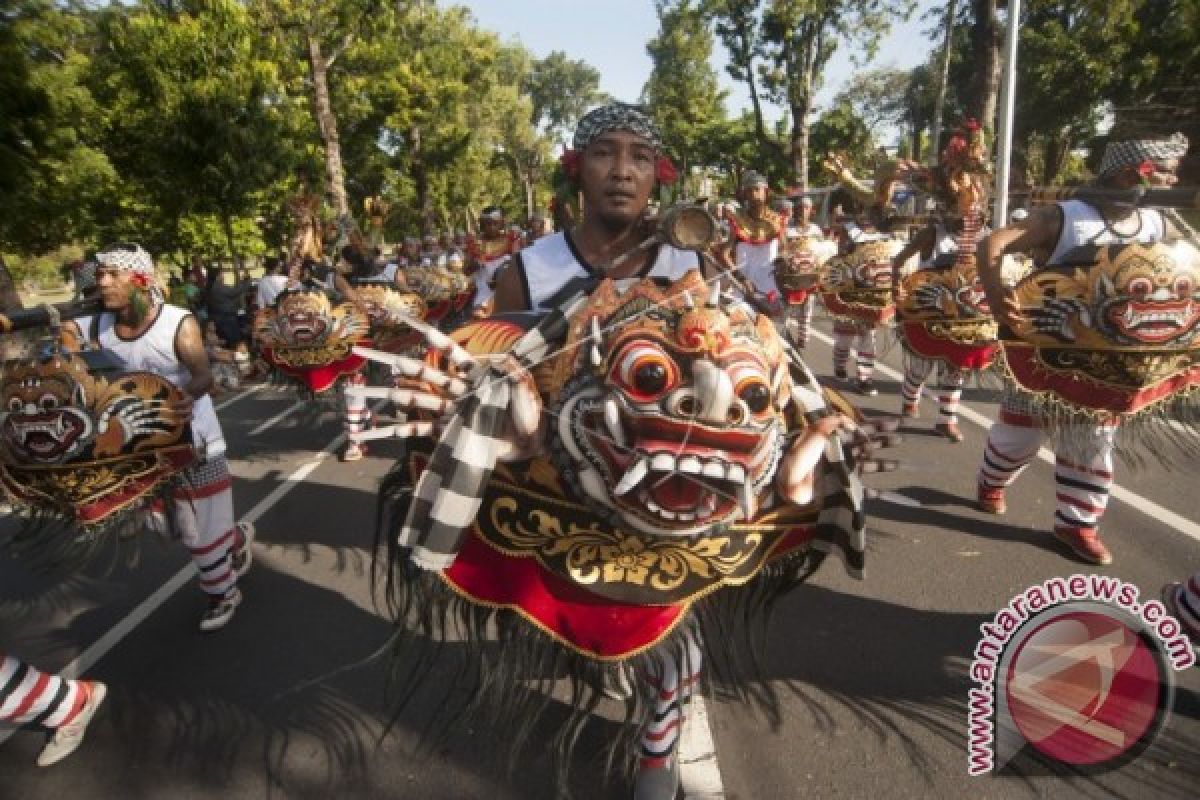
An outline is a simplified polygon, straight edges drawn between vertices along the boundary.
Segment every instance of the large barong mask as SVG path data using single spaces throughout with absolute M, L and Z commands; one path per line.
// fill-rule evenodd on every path
M 1028 392 L 1075 410 L 1128 414 L 1161 402 L 1193 395 L 1200 384 L 1200 252 L 1183 242 L 1174 244 L 1127 244 L 1084 249 L 1071 254 L 1073 264 L 1040 270 L 1023 279 L 1014 289 L 1025 321 L 1004 343 L 1007 369 L 1017 384 Z
M 784 346 L 770 321 L 741 304 L 729 303 L 694 274 L 664 290 L 647 281 L 620 295 L 612 283 L 601 284 L 584 311 L 572 323 L 565 350 L 570 359 L 556 366 L 559 374 L 571 370 L 552 413 L 562 469 L 577 480 L 580 493 L 630 528 L 648 534 L 690 535 L 752 517 L 762 494 L 769 490 L 782 451 L 791 386 Z
M 84 524 L 96 524 L 117 512 L 139 504 L 193 459 L 183 394 L 166 379 L 150 373 L 134 372 L 110 380 L 90 374 L 82 359 L 67 353 L 53 353 L 35 362 L 23 364 L 7 371 L 0 386 L 0 475 L 7 491 L 22 505 L 38 511 L 64 515 Z
M 904 248 L 904 243 L 895 238 L 859 243 L 851 253 L 830 259 L 820 271 L 819 285 L 826 308 L 836 317 L 875 324 L 888 321 L 894 314 L 895 308 L 892 299 L 892 259 Z
M 300 382 L 310 393 L 319 394 L 331 389 L 340 378 L 358 371 L 365 361 L 352 353 L 353 347 L 367 339 L 370 332 L 370 323 L 367 314 L 351 303 L 343 302 L 334 307 L 325 292 L 318 290 L 300 290 L 281 293 L 273 307 L 260 309 L 254 322 L 254 336 L 260 347 L 264 359 L 283 375 Z

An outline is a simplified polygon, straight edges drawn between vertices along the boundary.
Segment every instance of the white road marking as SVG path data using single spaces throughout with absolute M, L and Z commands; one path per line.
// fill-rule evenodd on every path
M 60 676 L 67 678 L 76 678 L 83 674 L 102 658 L 182 587 L 188 584 L 196 573 L 196 566 L 190 561 L 116 624 L 59 671 Z M 283 482 L 239 519 L 253 523 L 263 516 L 318 467 L 331 454 L 343 445 L 346 437 L 344 433 L 334 438 L 326 447 L 307 462 L 291 473 Z M 18 729 L 0 730 L 0 744 L 4 744 Z
M 277 424 L 291 414 L 305 407 L 306 403 L 302 400 L 298 400 L 292 405 L 259 425 L 247 434 L 251 437 L 256 436 Z
M 1191 538 L 1200 541 L 1200 524 L 1193 520 L 1188 519 L 1140 495 L 1114 483 L 1110 489 L 1111 496 L 1138 511 L 1162 523 Z M 965 402 L 960 404 L 959 415 L 986 430 L 992 428 L 993 420 L 969 407 Z M 885 364 L 876 362 L 876 370 L 893 379 L 903 381 L 903 374 Z M 1056 462 L 1054 453 L 1043 446 L 1039 451 L 1038 455 L 1041 460 L 1052 465 Z M 818 330 L 810 329 L 811 335 L 832 346 L 833 338 Z M 923 395 L 936 402 L 934 395 L 928 390 L 924 390 Z
M 688 714 L 681 734 L 678 751 L 678 759 L 682 787 L 687 800 L 724 800 L 725 792 L 717 758 L 716 748 L 708 716 L 707 707 L 701 695 L 693 694 L 688 705 Z
M 261 387 L 259 384 L 248 388 L 232 396 L 227 398 L 220 403 L 215 405 L 215 411 L 221 411 L 233 405 L 243 399 L 257 392 Z

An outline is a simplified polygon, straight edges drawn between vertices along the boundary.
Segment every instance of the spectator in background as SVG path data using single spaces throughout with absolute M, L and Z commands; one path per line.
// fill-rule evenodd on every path
M 263 278 L 259 280 L 256 298 L 258 309 L 269 308 L 273 306 L 278 295 L 288 288 L 291 283 L 286 267 L 277 257 L 268 257 L 265 262 L 265 269 Z
M 231 279 L 234 267 L 222 268 L 218 267 L 210 272 L 207 302 L 209 318 L 215 323 L 218 334 L 231 347 L 235 347 L 242 339 L 239 317 L 239 312 L 243 309 L 245 293 L 250 289 L 252 282 L 244 267 L 238 269 L 235 281 Z

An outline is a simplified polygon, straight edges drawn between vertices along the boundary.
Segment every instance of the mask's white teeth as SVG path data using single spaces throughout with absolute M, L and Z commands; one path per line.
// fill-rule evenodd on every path
M 639 484 L 645 477 L 649 470 L 649 465 L 645 457 L 640 457 L 633 466 L 629 468 L 621 480 L 613 490 L 615 495 L 620 496 L 626 494 Z
M 600 345 L 603 340 L 598 318 L 593 316 L 591 319 L 591 341 L 590 356 L 593 366 L 598 367 L 602 364 L 603 358 L 600 349 Z
M 700 460 L 693 456 L 686 456 L 678 460 L 678 468 L 681 472 L 695 474 L 701 474 L 702 470 L 702 466 Z
M 650 466 L 653 470 L 661 472 L 670 472 L 675 470 L 676 464 L 676 460 L 671 454 L 665 453 L 659 453 L 653 457 Z
M 749 521 L 753 516 L 755 512 L 755 500 L 753 494 L 753 490 L 749 482 L 742 482 L 739 487 L 739 504 L 745 521 Z
M 681 512 L 676 515 L 677 519 L 682 522 L 688 522 L 692 521 L 696 519 L 698 515 L 694 513 L 688 512 Z
M 738 483 L 743 482 L 746 476 L 744 467 L 739 464 L 731 464 L 728 468 L 726 476 L 727 480 Z
M 628 442 L 621 422 L 619 406 L 616 400 L 610 397 L 605 401 L 603 413 L 605 422 L 609 432 L 609 434 L 617 445 L 623 448 L 628 447 Z
M 703 465 L 701 472 L 702 476 L 720 479 L 724 479 L 726 472 L 725 466 L 720 461 L 710 461 Z

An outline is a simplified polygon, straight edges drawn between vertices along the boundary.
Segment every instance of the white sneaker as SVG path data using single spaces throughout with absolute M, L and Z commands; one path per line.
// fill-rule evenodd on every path
M 84 705 L 76 716 L 71 722 L 56 729 L 54 733 L 39 754 L 36 762 L 39 767 L 47 767 L 57 763 L 75 751 L 82 742 L 88 725 L 106 696 L 107 690 L 104 683 L 93 681 L 82 681 L 82 686 L 87 695 Z
M 202 632 L 212 632 L 223 628 L 232 618 L 242 599 L 241 591 L 235 586 L 220 599 L 210 600 L 210 605 L 201 618 L 199 627 Z
M 248 572 L 253 562 L 252 546 L 256 533 L 254 525 L 249 522 L 238 522 L 237 527 L 241 536 L 241 541 L 232 548 L 230 556 L 232 568 L 240 578 Z

